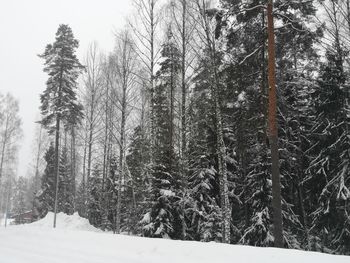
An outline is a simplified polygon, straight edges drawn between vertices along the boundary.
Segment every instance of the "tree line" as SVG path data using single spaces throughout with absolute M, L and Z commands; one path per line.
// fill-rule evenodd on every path
M 350 200 L 349 66 L 350 1 L 327 0 L 299 1 L 275 0 L 272 9 L 267 9 L 267 0 L 221 0 L 217 6 L 203 0 L 158 1 L 154 0 L 135 0 L 135 21 L 130 20 L 125 28 L 115 34 L 115 49 L 106 55 L 99 51 L 97 43 L 92 43 L 82 63 L 74 54 L 79 45 L 68 25 L 60 25 L 54 43 L 48 45 L 42 55 L 48 75 L 47 87 L 41 96 L 41 126 L 49 131 L 49 138 L 38 140 L 38 160 L 45 158 L 46 166 L 39 169 L 35 178 L 42 177 L 33 200 L 33 208 L 37 217 L 41 218 L 49 211 L 72 213 L 77 212 L 96 227 L 118 233 L 186 240 L 211 241 L 258 246 L 271 246 L 276 242 L 275 205 L 279 203 L 282 226 L 280 230 L 283 247 L 343 254 L 350 254 Z M 271 87 L 268 59 L 275 53 L 276 98 L 275 133 L 271 135 Z M 271 53 L 267 14 L 270 10 L 275 26 L 273 32 L 275 52 Z M 272 206 L 276 196 L 276 185 L 280 187 L 280 200 Z M 272 179 L 272 172 L 275 168 L 280 182 Z
M 16 184 L 17 154 L 19 146 L 19 140 L 22 134 L 21 123 L 21 119 L 19 115 L 19 105 L 18 100 L 13 97 L 10 93 L 4 94 L 0 93 L 0 213 L 1 217 L 6 218 L 12 202 L 12 196 L 15 189 L 13 189 Z M 23 204 L 25 202 L 23 197 Z M 32 198 L 28 197 L 27 200 Z M 5 224 L 7 223 L 5 219 Z

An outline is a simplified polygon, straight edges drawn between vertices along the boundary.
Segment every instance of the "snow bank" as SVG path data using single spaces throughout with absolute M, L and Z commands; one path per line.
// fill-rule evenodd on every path
M 62 212 L 57 214 L 56 221 L 56 228 L 60 229 L 73 230 L 91 231 L 96 232 L 100 232 L 102 231 L 92 226 L 87 219 L 83 218 L 78 215 L 78 213 L 74 213 L 73 215 L 68 215 Z M 53 212 L 49 212 L 43 219 L 37 221 L 30 224 L 30 226 L 49 228 L 53 227 L 54 214 Z
M 212 243 L 207 243 L 144 238 L 119 235 L 114 235 L 110 233 L 98 232 L 84 219 L 80 218 L 77 214 L 70 216 L 59 214 L 57 218 L 57 229 L 52 228 L 53 216 L 51 212 L 44 219 L 32 224 L 13 226 L 6 228 L 0 228 L 0 263 L 165 263 L 224 263 L 228 262 L 245 263 L 350 263 L 350 257 L 329 255 L 325 254 L 292 250 L 269 248 L 260 248 Z M 89 230 L 87 231 L 76 231 L 78 230 Z

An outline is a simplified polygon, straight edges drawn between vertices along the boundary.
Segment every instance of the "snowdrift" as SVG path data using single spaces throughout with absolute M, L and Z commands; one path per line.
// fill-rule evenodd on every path
M 96 232 L 100 232 L 102 231 L 92 226 L 87 219 L 83 218 L 78 215 L 78 213 L 74 213 L 73 215 L 68 215 L 62 212 L 57 214 L 56 219 L 56 228 L 59 229 L 74 230 L 91 231 Z M 53 212 L 49 212 L 45 217 L 40 220 L 37 221 L 30 224 L 30 226 L 40 227 L 47 228 L 52 228 L 53 226 L 54 214 Z
M 32 224 L 4 227 L 0 228 L 0 263 L 165 263 L 227 263 L 231 262 L 242 263 L 350 263 L 350 257 L 329 255 L 325 254 L 292 250 L 269 248 L 260 248 L 212 243 L 206 243 L 134 237 L 102 232 L 89 225 L 88 221 L 75 214 L 71 216 L 58 213 L 56 230 L 52 228 L 53 214 L 49 213 L 44 219 Z

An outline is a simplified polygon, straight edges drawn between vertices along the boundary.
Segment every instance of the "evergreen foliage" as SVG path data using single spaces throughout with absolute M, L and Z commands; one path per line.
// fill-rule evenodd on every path
M 78 44 L 68 25 L 60 25 L 54 44 L 48 46 L 41 57 L 45 59 L 45 70 L 49 75 L 46 89 L 41 96 L 42 123 L 51 133 L 56 131 L 56 150 L 52 144 L 45 154 L 47 165 L 42 178 L 41 189 L 36 196 L 34 206 L 37 217 L 41 218 L 49 211 L 53 211 L 55 190 L 55 158 L 60 149 L 59 168 L 58 210 L 71 215 L 76 210 L 93 225 L 103 230 L 151 237 L 237 244 L 265 247 L 276 245 L 273 228 L 274 219 L 272 203 L 272 157 L 268 132 L 268 42 L 265 0 L 221 0 L 217 8 L 211 8 L 206 1 L 188 1 L 188 28 L 182 28 L 176 17 L 167 23 L 163 45 L 154 53 L 156 46 L 149 47 L 152 58 L 141 52 L 146 46 L 138 47 L 130 34 L 121 42 L 130 49 L 114 53 L 98 65 L 98 77 L 88 84 L 100 88 L 95 104 L 89 108 L 90 118 L 86 120 L 86 125 L 79 125 L 84 116 L 76 92 L 78 76 L 83 68 L 75 54 Z M 299 1 L 275 0 L 274 5 L 276 56 L 278 149 L 281 190 L 284 247 L 350 255 L 350 139 L 349 44 L 343 39 L 344 23 L 332 19 L 330 28 L 317 23 L 317 4 L 341 7 L 340 1 Z M 66 132 L 77 130 L 77 145 L 58 147 L 61 120 Z M 19 214 L 24 209 L 22 183 L 19 179 L 16 190 L 16 208 Z M 81 183 L 76 193 L 72 168 L 77 166 L 77 178 Z M 327 14 L 337 16 L 340 9 L 329 10 Z
M 34 211 L 36 217 L 41 218 L 45 216 L 49 211 L 52 212 L 54 205 L 55 186 L 55 182 L 54 163 L 55 153 L 54 146 L 51 144 L 49 148 L 46 152 L 44 158 L 46 162 L 46 167 L 44 171 L 43 175 L 41 179 L 41 188 L 38 192 L 35 199 Z
M 349 177 L 350 169 L 349 162 L 350 158 L 349 151 L 350 147 L 349 136 L 349 117 L 347 113 L 349 109 L 346 92 L 348 85 L 346 81 L 347 77 L 344 70 L 342 53 L 334 49 L 329 49 L 326 54 L 327 60 L 321 67 L 321 71 L 318 81 L 318 85 L 313 94 L 315 110 L 314 123 L 311 134 L 312 146 L 309 151 L 311 156 L 309 166 L 307 170 L 307 176 L 305 180 L 313 195 L 313 205 L 311 206 L 312 230 L 314 234 L 321 233 L 321 241 L 322 245 L 340 253 L 347 253 L 350 243 L 349 206 L 350 192 Z M 320 244 L 316 244 L 316 247 L 321 248 Z
M 71 174 L 70 172 L 71 168 L 71 164 L 69 159 L 68 156 L 68 149 L 65 147 L 63 147 L 60 158 L 59 169 L 59 177 L 58 200 L 58 212 L 64 212 L 64 213 L 69 215 L 73 214 L 75 210 L 74 207 L 74 191 L 75 182 L 73 182 L 73 178 L 71 178 Z
M 40 57 L 45 60 L 44 72 L 48 73 L 49 77 L 46 83 L 47 87 L 41 96 L 41 112 L 43 116 L 41 123 L 48 128 L 51 133 L 56 128 L 51 126 L 59 115 L 60 118 L 68 123 L 76 123 L 78 119 L 82 117 L 82 106 L 78 103 L 75 89 L 77 88 L 77 79 L 82 69 L 84 68 L 80 63 L 75 54 L 75 50 L 79 47 L 79 41 L 75 39 L 71 28 L 67 25 L 61 24 L 57 30 L 55 42 L 47 45 L 44 52 Z

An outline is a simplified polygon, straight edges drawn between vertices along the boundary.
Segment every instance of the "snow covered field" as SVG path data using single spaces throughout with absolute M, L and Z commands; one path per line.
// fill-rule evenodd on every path
M 88 224 L 86 219 L 81 218 L 77 215 L 69 216 L 62 214 L 58 215 L 57 229 L 52 229 L 52 213 L 45 218 L 35 223 L 27 225 L 4 227 L 0 228 L 0 263 L 122 263 L 139 263 L 143 262 L 152 263 L 170 263 L 174 262 L 185 263 L 230 262 L 243 263 L 314 263 L 350 263 L 350 257 L 329 255 L 291 250 L 286 250 L 270 248 L 257 248 L 242 246 L 226 245 L 214 243 L 187 242 L 133 237 L 102 232 Z

